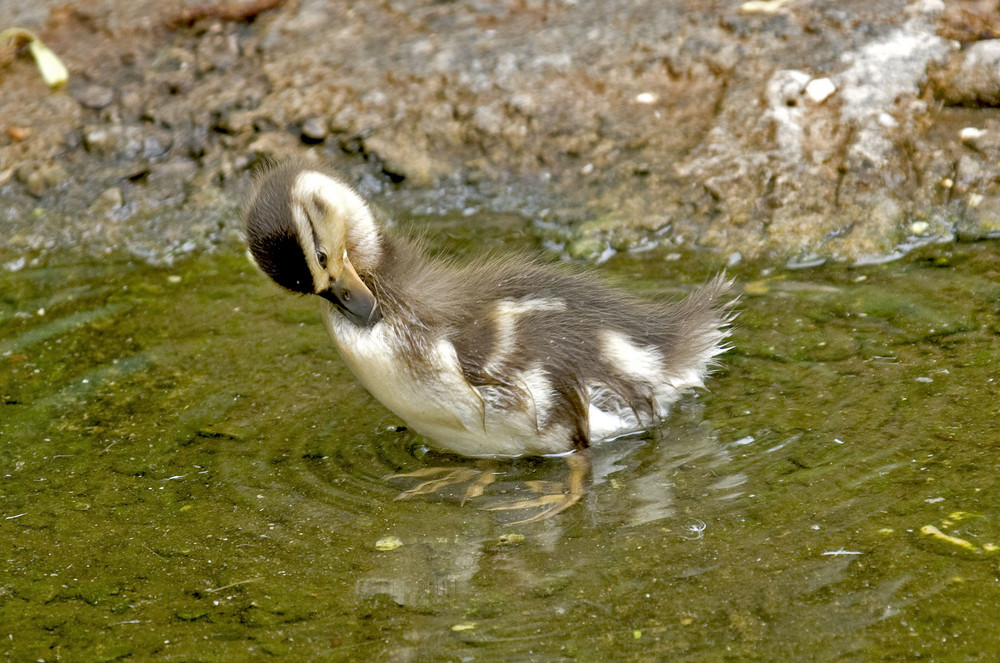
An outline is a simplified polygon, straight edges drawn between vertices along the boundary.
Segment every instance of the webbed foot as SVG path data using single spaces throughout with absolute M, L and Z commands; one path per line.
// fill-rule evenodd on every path
M 456 467 L 443 467 L 439 466 L 423 468 L 411 472 L 386 475 L 383 479 L 388 480 L 406 478 L 413 478 L 438 477 L 423 481 L 414 487 L 399 494 L 394 500 L 407 500 L 418 496 L 434 494 L 447 486 L 464 483 L 469 483 L 461 502 L 463 505 L 468 500 L 482 495 L 486 487 L 495 481 L 495 463 L 488 461 L 481 461 L 479 469 Z
M 529 488 L 540 494 L 537 498 L 518 500 L 485 507 L 486 510 L 499 511 L 533 509 L 543 509 L 531 517 L 509 523 L 515 525 L 536 522 L 555 516 L 578 502 L 585 493 L 585 480 L 591 469 L 589 453 L 584 450 L 573 453 L 566 457 L 566 462 L 569 469 L 569 475 L 564 483 L 545 481 L 536 481 L 526 482 Z

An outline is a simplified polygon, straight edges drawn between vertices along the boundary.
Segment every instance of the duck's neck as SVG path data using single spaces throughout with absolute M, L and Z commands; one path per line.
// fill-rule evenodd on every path
M 426 328 L 442 306 L 435 294 L 440 286 L 439 265 L 425 256 L 419 244 L 411 240 L 379 232 L 379 257 L 377 263 L 359 273 L 375 294 L 386 316 L 395 319 L 399 324 Z

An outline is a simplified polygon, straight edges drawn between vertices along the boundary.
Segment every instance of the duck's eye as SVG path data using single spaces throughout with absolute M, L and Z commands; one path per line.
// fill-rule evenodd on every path
M 316 251 L 316 256 L 317 260 L 321 268 L 325 269 L 327 267 L 328 259 L 326 252 L 321 249 Z

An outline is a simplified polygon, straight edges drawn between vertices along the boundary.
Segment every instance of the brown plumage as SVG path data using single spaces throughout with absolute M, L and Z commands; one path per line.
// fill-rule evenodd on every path
M 251 253 L 262 270 L 283 287 L 299 292 L 319 294 L 331 303 L 323 308 L 325 322 L 346 363 L 369 390 L 410 425 L 444 449 L 470 456 L 553 454 L 584 450 L 592 443 L 657 423 L 680 393 L 700 385 L 716 355 L 723 351 L 728 306 L 722 299 L 730 283 L 720 276 L 679 303 L 646 302 L 612 289 L 593 278 L 519 256 L 498 259 L 482 258 L 467 264 L 428 258 L 419 243 L 384 232 L 373 209 L 334 172 L 291 162 L 262 176 L 246 213 L 246 234 Z

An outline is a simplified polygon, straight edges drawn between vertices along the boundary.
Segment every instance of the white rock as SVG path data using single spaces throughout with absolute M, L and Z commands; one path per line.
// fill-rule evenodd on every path
M 973 127 L 965 127 L 959 131 L 959 138 L 963 143 L 968 144 L 984 136 L 987 132 L 986 130 Z
M 914 12 L 930 16 L 936 16 L 944 12 L 945 8 L 945 4 L 943 0 L 917 0 L 908 7 L 908 9 Z
M 830 78 L 824 77 L 825 78 L 813 79 L 805 86 L 805 93 L 813 103 L 820 104 L 832 95 L 837 90 L 836 86 Z
M 842 122 L 855 124 L 857 128 L 849 153 L 852 162 L 864 160 L 880 166 L 884 164 L 895 144 L 884 135 L 885 126 L 881 124 L 881 116 L 896 106 L 897 100 L 918 96 L 930 62 L 943 62 L 950 49 L 948 42 L 934 34 L 925 22 L 910 20 L 901 27 L 857 49 L 843 54 L 840 59 L 849 66 L 836 76 Z
M 878 115 L 878 122 L 882 127 L 889 128 L 893 128 L 898 126 L 898 121 L 890 114 L 886 112 L 883 112 Z
M 739 10 L 744 13 L 764 13 L 768 14 L 775 13 L 781 10 L 790 0 L 750 0 L 740 5 Z
M 811 77 L 804 72 L 797 70 L 778 70 L 772 76 L 766 87 L 765 97 L 768 107 L 767 113 L 777 124 L 775 138 L 781 152 L 792 162 L 801 158 L 803 130 L 803 109 L 799 103 L 801 96 Z

